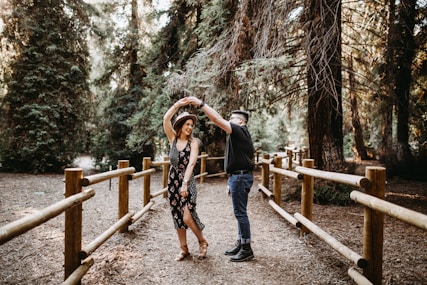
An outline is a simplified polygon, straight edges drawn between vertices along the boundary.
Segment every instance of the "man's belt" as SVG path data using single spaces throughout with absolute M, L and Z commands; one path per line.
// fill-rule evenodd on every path
M 234 175 L 251 174 L 253 172 L 249 170 L 237 170 L 235 171 L 234 171 L 228 174 L 231 176 Z

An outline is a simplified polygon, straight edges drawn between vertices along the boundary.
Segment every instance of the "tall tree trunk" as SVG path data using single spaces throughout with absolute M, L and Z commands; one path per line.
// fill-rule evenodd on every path
M 382 82 L 381 95 L 380 114 L 382 118 L 382 127 L 381 131 L 382 139 L 380 158 L 383 161 L 392 161 L 394 156 L 393 147 L 393 135 L 392 130 L 393 108 L 393 100 L 394 102 L 392 91 L 394 89 L 392 76 L 393 54 L 392 44 L 393 42 L 393 38 L 396 34 L 393 25 L 395 17 L 395 0 L 390 0 L 389 11 L 387 45 L 385 53 L 385 61 L 384 76 Z
M 131 94 L 129 102 L 127 104 L 132 106 L 130 110 L 132 114 L 127 114 L 127 116 L 133 116 L 138 109 L 138 104 L 144 96 L 143 91 L 143 79 L 147 76 L 143 68 L 139 62 L 140 61 L 139 54 L 140 47 L 139 24 L 140 18 L 138 12 L 138 0 L 132 0 L 131 5 L 131 18 L 129 23 L 129 27 L 131 31 L 130 35 L 129 56 L 129 88 L 128 93 Z M 142 153 L 138 151 L 131 150 L 130 163 L 138 169 L 142 164 L 141 157 L 152 157 L 155 151 L 153 144 L 147 144 L 144 145 Z M 126 131 L 126 136 L 123 137 L 125 149 L 128 149 L 127 143 L 129 134 L 132 132 L 130 126 Z
M 141 87 L 143 78 L 146 75 L 140 65 L 138 61 L 139 61 L 138 53 L 139 47 L 139 33 L 138 35 L 139 27 L 138 4 L 138 0 L 132 0 L 132 8 L 130 26 L 131 31 L 130 44 L 130 56 L 129 60 L 130 68 L 129 84 L 131 90 L 136 87 Z
M 253 47 L 253 35 L 251 23 L 251 19 L 253 19 L 253 13 L 256 8 L 256 3 L 253 1 L 246 0 L 240 1 L 238 13 L 236 15 L 235 26 L 235 30 L 233 36 L 235 37 L 231 47 L 231 52 L 234 54 L 235 60 L 232 65 L 229 72 L 230 79 L 230 83 L 229 85 L 232 92 L 233 96 L 232 100 L 239 104 L 245 103 L 239 100 L 239 83 L 238 78 L 234 75 L 234 71 L 238 65 L 245 60 L 252 59 L 253 55 L 252 49 Z
M 355 91 L 354 81 L 353 62 L 353 57 L 351 54 L 349 61 L 349 90 L 351 109 L 351 114 L 353 130 L 354 135 L 356 159 L 365 160 L 369 159 L 366 148 L 364 142 L 363 135 L 363 131 L 361 126 L 358 108 L 358 104 L 357 95 Z
M 307 57 L 308 110 L 308 131 L 311 157 L 315 160 L 315 164 L 319 169 L 334 170 L 340 170 L 344 165 L 342 119 L 342 104 L 341 85 L 342 81 L 341 70 L 341 0 L 314 0 L 312 1 L 306 1 L 305 13 L 306 31 L 305 45 Z
M 396 94 L 397 120 L 397 158 L 399 165 L 407 165 L 411 163 L 413 159 L 409 145 L 409 129 L 408 125 L 409 121 L 409 108 L 410 86 L 412 80 L 411 73 L 411 68 L 413 60 L 415 44 L 414 43 L 414 32 L 416 12 L 415 6 L 416 4 L 416 0 L 401 0 L 396 27 L 396 41 L 395 48 L 396 76 L 395 80 L 396 84 L 395 92 Z

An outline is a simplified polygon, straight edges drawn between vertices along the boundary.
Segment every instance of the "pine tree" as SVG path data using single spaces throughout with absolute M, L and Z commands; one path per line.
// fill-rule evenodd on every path
M 88 55 L 81 23 L 69 13 L 75 11 L 66 6 L 66 2 L 62 0 L 38 1 L 29 2 L 13 0 L 10 4 L 14 11 L 6 22 L 5 34 L 7 39 L 14 48 L 15 55 L 5 80 L 7 91 L 2 103 L 4 114 L 2 124 L 3 128 L 1 138 L 3 167 L 16 171 L 32 172 L 36 173 L 61 171 L 63 167 L 70 165 L 76 156 L 83 150 L 85 138 L 86 107 L 88 99 L 88 88 L 87 77 L 88 73 L 87 56 Z

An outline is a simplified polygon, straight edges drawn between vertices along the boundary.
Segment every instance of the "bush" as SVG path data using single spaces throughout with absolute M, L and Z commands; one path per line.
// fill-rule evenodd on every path
M 327 204 L 342 205 L 340 206 L 349 205 L 353 203 L 350 197 L 350 193 L 354 190 L 350 186 L 341 184 L 333 183 L 320 183 L 317 185 L 315 185 L 314 194 L 314 202 L 322 205 Z

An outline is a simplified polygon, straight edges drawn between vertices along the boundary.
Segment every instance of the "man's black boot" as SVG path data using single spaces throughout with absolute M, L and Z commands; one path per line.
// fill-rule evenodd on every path
M 242 244 L 241 247 L 240 251 L 235 255 L 230 258 L 230 261 L 235 262 L 241 262 L 250 260 L 255 257 L 251 248 L 250 244 Z
M 239 252 L 241 248 L 241 244 L 240 240 L 237 240 L 234 248 L 229 249 L 225 251 L 225 255 L 235 255 Z

